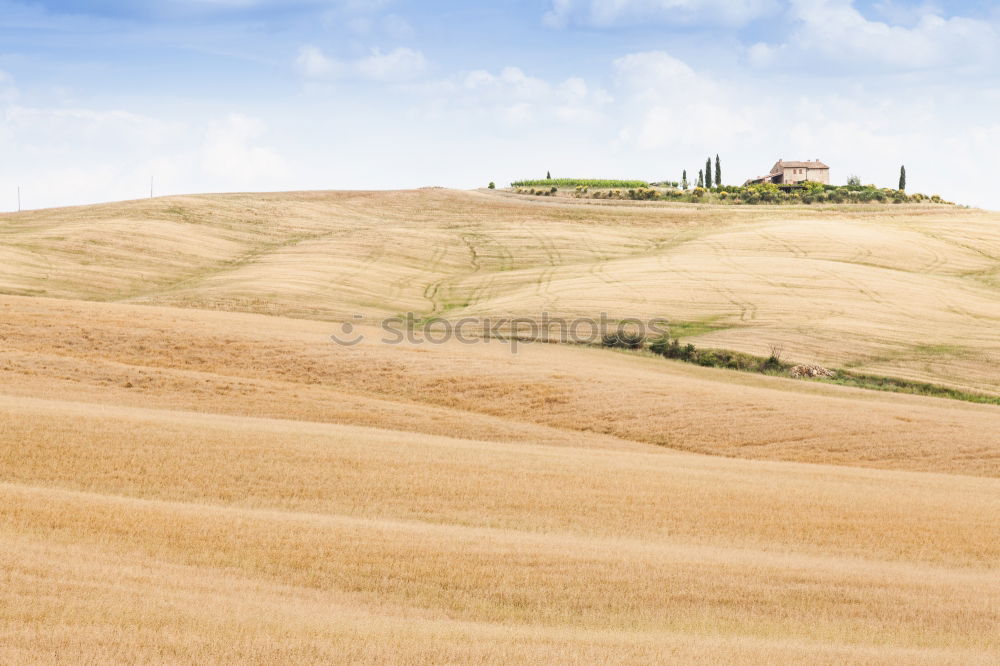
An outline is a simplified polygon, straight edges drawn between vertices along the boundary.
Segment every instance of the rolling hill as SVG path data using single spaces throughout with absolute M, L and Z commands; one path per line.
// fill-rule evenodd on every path
M 528 344 L 512 355 L 504 343 L 381 344 L 377 320 L 403 312 L 443 316 L 552 314 L 666 318 L 697 344 L 757 352 L 782 343 L 786 357 L 1000 393 L 999 215 L 972 210 L 915 207 L 745 208 L 536 202 L 486 193 L 422 190 L 413 192 L 204 195 L 0 216 L 0 661 L 6 663 L 658 663 L 993 663 L 1000 654 L 1000 407 L 703 368 L 642 355 L 566 345 Z M 347 348 L 328 339 L 354 313 L 363 314 L 363 343 Z
M 613 317 L 665 317 L 697 344 L 761 354 L 779 344 L 792 359 L 1000 394 L 1000 222 L 1000 214 L 941 206 L 723 207 L 605 202 L 551 203 L 505 195 L 430 189 L 406 192 L 306 193 L 180 197 L 0 216 L 0 293 L 243 311 L 331 321 L 363 314 L 370 322 L 409 311 L 422 316 L 552 315 L 570 317 L 606 312 Z

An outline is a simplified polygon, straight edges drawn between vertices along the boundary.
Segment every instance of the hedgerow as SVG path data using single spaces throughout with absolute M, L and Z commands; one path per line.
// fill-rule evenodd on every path
M 638 180 L 614 180 L 592 179 L 579 179 L 562 178 L 556 179 L 523 180 L 514 182 L 510 185 L 515 188 L 524 187 L 545 187 L 574 188 L 578 186 L 592 188 L 649 188 L 649 182 Z

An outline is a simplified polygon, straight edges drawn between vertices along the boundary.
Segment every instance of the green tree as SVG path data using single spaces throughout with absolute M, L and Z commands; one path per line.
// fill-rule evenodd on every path
M 705 183 L 703 170 L 699 170 L 698 180 L 697 183 L 697 187 L 702 188 L 704 187 Z
M 551 180 L 551 174 L 550 170 L 547 174 L 546 178 L 547 180 Z
M 712 167 L 711 158 L 706 159 L 705 178 L 705 186 L 708 190 L 712 188 Z
M 847 180 L 847 186 L 861 186 L 861 178 L 856 175 L 851 175 Z
M 721 163 L 718 153 L 715 159 L 715 183 L 717 187 L 722 187 L 722 182 Z
M 689 184 L 686 170 L 683 170 L 682 180 L 681 181 L 682 189 L 686 191 L 689 187 Z
M 496 187 L 495 182 L 493 182 L 491 181 L 488 186 L 489 189 L 495 189 Z
M 899 181 L 899 191 L 906 191 L 906 171 L 905 166 L 901 166 Z

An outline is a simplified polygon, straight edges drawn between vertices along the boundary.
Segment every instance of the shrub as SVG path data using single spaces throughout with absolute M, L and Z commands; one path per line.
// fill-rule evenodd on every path
M 649 200 L 656 199 L 658 195 L 655 190 L 648 188 L 639 188 L 637 189 L 632 189 L 628 190 L 627 195 L 628 198 L 634 200 Z
M 693 344 L 681 345 L 680 340 L 676 338 L 672 339 L 667 334 L 656 339 L 650 343 L 649 350 L 666 358 L 682 360 L 690 362 L 695 361 L 699 353 Z
M 697 364 L 706 367 L 718 367 L 723 364 L 718 355 L 712 351 L 704 351 L 698 353 L 696 359 Z
M 639 333 L 625 330 L 619 330 L 602 336 L 602 346 L 610 348 L 629 349 L 633 350 L 642 348 L 644 344 L 644 339 Z
M 769 347 L 769 355 L 762 365 L 762 370 L 776 370 L 782 367 L 781 357 L 783 352 L 783 346 L 778 344 L 771 344 Z
M 496 187 L 495 182 L 493 182 L 491 181 L 488 186 L 488 189 L 496 189 Z
M 668 357 L 672 342 L 669 335 L 663 335 L 652 340 L 649 345 L 649 350 L 656 354 Z

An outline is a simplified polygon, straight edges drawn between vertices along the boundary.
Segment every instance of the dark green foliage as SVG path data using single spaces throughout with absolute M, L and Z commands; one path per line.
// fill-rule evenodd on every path
M 550 180 L 552 179 L 551 174 L 551 172 L 547 172 L 546 180 Z
M 691 344 L 682 345 L 679 339 L 663 336 L 652 341 L 649 346 L 650 351 L 666 358 L 679 360 L 707 367 L 727 368 L 765 373 L 782 371 L 792 367 L 776 358 L 765 359 L 748 354 L 715 349 L 698 349 Z
M 906 171 L 905 166 L 901 166 L 899 182 L 899 186 L 898 188 L 901 192 L 906 190 Z
M 707 189 L 711 189 L 713 180 L 712 177 L 712 165 L 711 158 L 706 159 L 705 178 L 705 186 Z
M 491 181 L 488 186 L 489 189 L 495 189 L 496 187 L 495 182 L 493 182 Z
M 647 181 L 580 179 L 525 180 L 510 184 L 522 194 L 551 195 L 554 187 L 588 193 L 592 198 L 651 200 L 706 203 L 730 205 L 781 204 L 802 204 L 811 205 L 828 203 L 842 205 L 857 204 L 910 203 L 952 205 L 938 196 L 928 196 L 917 193 L 910 195 L 901 190 L 854 184 L 840 186 L 809 182 L 792 185 L 761 184 L 744 186 L 723 186 L 716 183 L 710 191 L 705 188 L 704 170 L 699 172 L 696 188 L 692 190 L 685 169 L 680 183 L 661 182 L 655 185 L 662 188 L 686 187 L 683 191 L 675 189 L 655 190 Z M 545 188 L 539 192 L 533 191 L 537 187 Z
M 644 343 L 644 339 L 639 333 L 625 330 L 621 330 L 604 335 L 602 339 L 602 346 L 610 348 L 627 349 L 635 350 L 643 347 Z
M 672 341 L 669 335 L 663 335 L 652 340 L 649 345 L 649 350 L 656 354 L 669 357 L 668 352 Z
M 786 375 L 795 365 L 781 360 L 782 348 L 778 345 L 771 345 L 769 357 L 765 358 L 744 353 L 713 349 L 699 350 L 693 344 L 682 345 L 678 339 L 665 335 L 651 341 L 648 349 L 656 355 L 709 367 L 724 368 L 775 375 Z M 869 389 L 940 397 L 979 403 L 1000 405 L 1000 397 L 963 391 L 922 382 L 857 373 L 841 370 L 830 378 L 814 378 L 810 380 L 833 383 Z M 605 346 L 623 347 L 619 344 L 606 344 Z
M 649 348 L 652 352 L 670 359 L 677 359 L 688 360 L 694 352 L 694 345 L 681 346 L 679 339 L 675 338 L 671 339 L 668 335 L 664 335 L 651 342 Z
M 684 190 L 688 190 L 689 188 L 689 184 L 686 170 L 684 170 L 681 182 L 682 189 Z
M 715 183 L 716 187 L 722 187 L 722 180 L 721 163 L 718 153 L 715 159 Z

